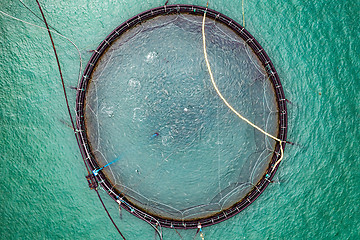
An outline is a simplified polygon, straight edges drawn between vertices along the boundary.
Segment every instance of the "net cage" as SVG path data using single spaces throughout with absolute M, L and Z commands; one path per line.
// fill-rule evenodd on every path
M 191 5 L 171 5 L 152 9 L 137 15 L 123 23 L 110 33 L 94 52 L 89 61 L 78 86 L 76 105 L 77 118 L 76 122 L 81 143 L 81 151 L 91 170 L 102 187 L 120 206 L 136 216 L 150 223 L 172 228 L 194 228 L 212 225 L 230 218 L 250 205 L 264 190 L 271 181 L 278 166 L 272 171 L 275 163 L 280 157 L 280 144 L 242 121 L 220 100 L 211 83 L 204 59 L 201 27 L 205 9 L 207 14 L 205 25 L 207 51 L 217 84 L 222 94 L 231 105 L 258 126 L 281 140 L 286 142 L 287 126 L 287 115 L 285 98 L 281 83 L 272 63 L 264 50 L 249 32 L 230 18 L 213 10 Z

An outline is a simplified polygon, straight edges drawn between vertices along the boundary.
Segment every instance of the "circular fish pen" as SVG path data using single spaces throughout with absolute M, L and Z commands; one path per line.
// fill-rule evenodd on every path
M 135 16 L 123 23 L 110 33 L 94 52 L 87 65 L 78 86 L 76 102 L 76 121 L 82 154 L 97 181 L 118 204 L 132 214 L 156 226 L 189 229 L 209 226 L 228 219 L 246 208 L 262 193 L 271 181 L 278 167 L 277 163 L 281 156 L 280 144 L 243 122 L 222 102 L 211 84 L 204 60 L 201 31 L 203 16 L 206 10 L 206 22 L 205 27 L 209 60 L 214 71 L 214 77 L 222 93 L 232 106 L 246 116 L 259 127 L 281 140 L 284 149 L 287 135 L 287 120 L 286 99 L 277 73 L 267 54 L 254 37 L 235 21 L 216 11 L 193 5 L 171 5 L 151 9 Z

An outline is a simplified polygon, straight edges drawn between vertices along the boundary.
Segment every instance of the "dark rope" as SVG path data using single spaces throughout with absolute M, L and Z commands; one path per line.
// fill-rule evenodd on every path
M 52 45 L 56 59 L 62 84 L 65 99 L 67 107 L 73 130 L 75 134 L 78 143 L 79 145 L 79 141 L 73 119 L 69 105 L 65 87 L 65 85 L 63 77 L 59 60 L 56 50 L 55 46 L 50 30 L 43 12 L 38 0 L 36 0 L 45 24 L 48 31 L 48 32 Z M 103 206 L 108 216 L 115 227 L 123 239 L 126 240 L 125 238 L 120 231 L 110 215 L 108 211 L 101 198 L 101 197 L 96 188 L 94 188 L 97 194 L 99 199 Z M 84 162 L 87 169 L 88 173 L 90 173 L 89 169 L 85 161 L 85 158 L 83 157 Z M 82 150 L 81 152 L 82 156 L 84 156 Z
M 43 22 L 45 21 L 33 11 L 21 0 L 19 0 L 24 7 L 28 10 L 37 18 Z M 48 26 L 59 34 L 61 34 L 60 32 L 50 25 Z
M 117 226 L 110 215 L 106 207 L 103 202 L 101 197 L 97 189 L 94 189 L 96 192 L 100 201 L 101 201 L 103 207 L 111 221 L 117 230 L 118 232 L 124 240 L 126 240 L 122 233 L 121 232 L 118 228 Z
M 193 240 L 195 240 L 195 239 L 197 236 L 200 230 L 199 228 L 198 228 L 194 237 Z
M 183 239 L 183 238 L 178 231 L 174 228 L 174 229 L 181 239 Z
M 62 83 L 63 91 L 65 96 L 66 106 L 67 104 L 68 114 L 69 114 L 73 130 L 76 132 L 76 130 L 71 112 L 69 105 L 66 91 L 63 77 L 61 69 L 59 60 L 54 43 L 50 30 L 44 15 L 41 7 L 38 1 L 39 0 L 36 0 L 44 20 L 44 22 L 46 25 L 48 32 L 52 45 L 55 55 L 59 71 L 60 76 Z
M 78 137 L 77 133 L 73 119 L 69 105 L 66 91 L 60 64 L 56 50 L 49 26 L 47 23 L 47 22 L 41 7 L 38 1 L 39 0 L 36 0 L 37 3 L 40 10 L 41 14 L 43 18 L 43 22 L 45 23 L 52 45 L 56 59 L 60 76 L 62 84 L 63 90 L 64 95 L 67 107 L 68 112 L 70 119 L 73 131 L 74 131 L 78 146 L 79 146 L 79 149 L 81 149 L 80 146 L 80 141 Z M 85 160 L 86 158 L 82 150 L 80 150 L 81 154 L 88 173 L 89 175 L 90 171 L 88 165 L 87 165 Z

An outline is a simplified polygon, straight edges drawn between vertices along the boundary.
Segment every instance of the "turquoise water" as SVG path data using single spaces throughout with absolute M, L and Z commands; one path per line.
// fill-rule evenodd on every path
M 287 146 L 284 159 L 275 177 L 276 183 L 272 184 L 250 207 L 233 218 L 220 224 L 204 229 L 205 239 L 356 239 L 360 236 L 359 183 L 359 131 L 358 122 L 360 109 L 359 54 L 358 3 L 349 1 L 320 1 L 314 2 L 294 1 L 244 1 L 245 26 L 256 38 L 265 49 L 273 61 L 283 84 L 287 98 L 293 102 L 289 106 L 289 140 L 299 145 Z M 68 119 L 55 60 L 46 31 L 13 20 L 1 14 L 0 83 L 1 113 L 0 149 L 1 157 L 1 239 L 119 239 L 116 231 L 107 217 L 94 192 L 89 190 L 84 177 L 86 173 L 71 129 L 64 122 Z M 143 10 L 162 5 L 164 1 L 143 1 L 95 2 L 79 1 L 70 3 L 45 1 L 43 7 L 49 23 L 79 45 L 85 64 L 91 55 L 87 50 L 95 49 L 105 36 L 123 21 Z M 117 205 L 102 192 L 103 198 L 127 239 L 155 239 L 154 230 L 144 222 L 124 212 L 120 220 Z M 76 86 L 79 63 L 76 50 L 66 41 L 59 37 L 54 37 L 67 86 Z M 241 1 L 211 1 L 209 7 L 225 14 L 242 23 Z M 41 25 L 41 21 L 37 19 L 17 1 L 7 3 L 3 1 L 0 5 L 0 10 L 27 21 Z M 164 239 L 181 239 L 174 230 L 164 229 Z M 179 231 L 184 239 L 193 239 L 196 230 Z M 39 14 L 35 1 L 25 1 L 29 7 Z M 178 1 L 205 6 L 205 1 Z M 75 93 L 69 89 L 70 101 L 74 102 Z

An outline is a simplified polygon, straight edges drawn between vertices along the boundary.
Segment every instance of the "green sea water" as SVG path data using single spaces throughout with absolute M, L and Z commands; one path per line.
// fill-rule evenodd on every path
M 244 0 L 245 26 L 264 48 L 272 60 L 283 84 L 286 97 L 293 103 L 288 105 L 289 123 L 288 139 L 298 145 L 286 147 L 285 156 L 275 177 L 275 182 L 247 209 L 225 222 L 203 229 L 206 239 L 359 239 L 360 233 L 360 171 L 359 155 L 360 83 L 359 74 L 360 38 L 359 19 L 360 1 L 250 1 Z M 67 126 L 68 118 L 59 75 L 49 39 L 46 31 L 12 19 L 0 13 L 0 148 L 2 180 L 0 190 L 1 210 L 0 239 L 116 239 L 120 238 L 104 211 L 94 191 L 90 191 L 84 176 L 86 172 L 72 130 Z M 142 11 L 162 5 L 164 1 L 47 1 L 40 1 L 49 24 L 73 41 L 79 48 L 85 65 L 92 54 L 87 51 L 95 48 L 117 26 L 127 19 Z M 155 232 L 148 224 L 123 211 L 121 220 L 119 216 L 118 207 L 104 192 L 100 191 L 106 204 L 126 239 L 155 239 Z M 54 36 L 67 87 L 76 86 L 80 63 L 76 50 L 69 42 L 58 36 Z M 0 1 L 0 11 L 40 26 L 45 25 L 18 1 Z M 212 0 L 208 6 L 242 23 L 242 1 Z M 182 239 L 173 229 L 163 229 L 164 239 Z M 179 3 L 184 4 L 206 5 L 206 1 L 176 1 L 170 0 L 169 4 Z M 196 230 L 179 231 L 183 239 L 193 239 Z M 36 1 L 24 0 L 28 7 L 40 16 Z M 70 103 L 74 106 L 75 92 L 68 87 Z

